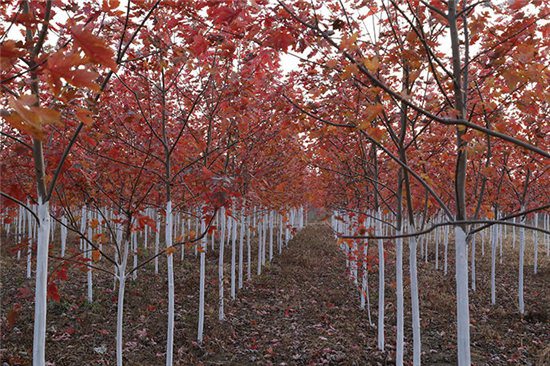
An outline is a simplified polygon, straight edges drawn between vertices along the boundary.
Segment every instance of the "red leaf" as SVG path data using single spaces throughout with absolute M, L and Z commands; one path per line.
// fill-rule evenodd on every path
M 202 36 L 202 35 L 198 34 L 193 37 L 193 42 L 190 47 L 190 51 L 194 54 L 192 55 L 198 56 L 206 52 L 208 48 L 209 44 L 207 40 Z
M 274 32 L 268 40 L 267 44 L 277 50 L 281 51 L 286 52 L 289 47 L 295 42 L 294 38 L 288 31 L 284 30 L 279 30 Z
M 214 8 L 210 8 L 208 12 L 213 19 L 214 24 L 224 24 L 228 25 L 234 21 L 240 13 L 240 9 L 233 9 L 227 6 L 222 6 Z
M 76 53 L 68 54 L 58 51 L 58 52 L 51 54 L 48 59 L 46 70 L 47 79 L 51 89 L 55 94 L 59 94 L 63 85 L 62 79 L 64 79 L 70 84 L 77 87 L 85 87 L 95 91 L 99 91 L 99 86 L 95 81 L 99 75 L 95 72 L 87 69 L 75 69 L 75 68 L 86 64 L 87 60 Z
M 28 298 L 32 296 L 32 291 L 27 287 L 22 287 L 18 289 L 18 291 L 17 298 L 24 299 L 24 298 Z
M 85 29 L 81 26 L 73 26 L 71 30 L 75 43 L 82 49 L 91 62 L 99 64 L 110 68 L 114 70 L 118 67 L 114 59 L 114 52 L 110 47 L 106 45 L 104 41 Z
M 114 9 L 118 8 L 120 4 L 120 1 L 118 0 L 103 0 L 102 9 L 102 11 L 107 12 Z
M 17 303 L 14 303 L 12 307 L 8 313 L 6 317 L 7 323 L 7 331 L 11 330 L 16 323 L 21 309 L 21 304 Z
M 60 300 L 60 296 L 59 294 L 57 285 L 52 281 L 50 281 L 48 285 L 47 291 L 47 295 L 48 299 L 53 301 L 55 302 L 59 302 Z
M 24 55 L 25 53 L 24 49 L 20 48 L 21 44 L 18 43 L 12 40 L 7 40 L 0 45 L 0 65 L 7 67 L 9 63 Z
M 57 272 L 57 278 L 60 280 L 64 281 L 68 280 L 68 277 L 67 268 L 63 267 Z

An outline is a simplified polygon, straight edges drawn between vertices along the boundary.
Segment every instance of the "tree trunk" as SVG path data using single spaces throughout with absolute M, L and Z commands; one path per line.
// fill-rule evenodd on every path
M 466 235 L 461 227 L 457 226 L 455 228 L 455 266 L 457 306 L 457 337 L 458 365 L 463 366 L 471 364 L 470 350 L 469 315 L 468 273 L 468 259 Z
M 519 244 L 520 248 L 519 259 L 518 293 L 519 310 L 521 315 L 523 315 L 525 310 L 524 305 L 524 260 L 525 238 L 525 230 L 522 226 L 520 229 L 520 235 Z M 520 211 L 524 211 L 524 207 L 522 207 Z M 522 219 L 524 220 L 525 215 Z
M 243 271 L 244 241 L 245 220 L 244 209 L 244 201 L 241 210 L 241 215 L 239 237 L 239 250 L 238 267 L 239 265 L 238 272 L 238 287 L 240 290 L 243 286 Z
M 118 267 L 119 285 L 118 291 L 117 308 L 117 315 L 116 338 L 116 346 L 117 362 L 117 366 L 123 366 L 123 315 L 124 299 L 126 279 L 126 271 L 129 248 L 128 240 L 124 240 L 124 248 L 123 255 L 121 263 Z
M 48 256 L 50 225 L 49 201 L 44 203 L 39 195 L 38 202 L 38 230 L 37 235 L 36 276 L 35 299 L 34 325 L 33 346 L 33 366 L 41 366 L 45 365 L 45 351 L 46 329 L 47 301 L 48 269 Z
M 203 339 L 204 320 L 205 312 L 205 267 L 206 265 L 205 260 L 207 241 L 207 236 L 205 235 L 200 243 L 201 247 L 200 256 L 200 273 L 199 277 L 200 281 L 199 286 L 199 312 L 198 325 L 197 342 L 202 345 Z M 201 220 L 201 232 L 204 233 L 206 228 L 204 217 Z
M 379 279 L 379 286 L 378 293 L 379 297 L 378 304 L 378 349 L 383 351 L 385 347 L 385 336 L 384 332 L 385 322 L 385 275 L 385 268 L 384 247 L 382 239 L 378 239 Z M 381 235 L 381 213 L 379 210 L 377 216 L 380 219 L 376 221 L 376 235 Z
M 173 254 L 168 252 L 167 259 L 168 294 L 168 314 L 167 335 L 166 358 L 166 366 L 172 366 L 173 362 L 173 352 L 174 330 L 174 283 L 173 260 Z M 172 245 L 173 216 L 172 211 L 172 202 L 168 201 L 166 205 L 166 219 L 165 234 L 166 248 L 170 248 Z
M 403 366 L 404 342 L 404 311 L 403 280 L 403 255 L 402 238 L 396 238 L 396 285 L 397 307 L 397 313 L 396 358 L 396 366 Z M 399 229 L 395 235 L 401 235 L 401 231 Z
M 409 241 L 409 262 L 410 278 L 411 282 L 410 287 L 411 295 L 412 317 L 413 341 L 413 365 L 420 365 L 421 361 L 421 344 L 420 321 L 419 296 L 418 291 L 417 264 L 417 242 L 415 237 L 411 237 Z
M 224 257 L 225 236 L 226 232 L 226 224 L 225 209 L 226 208 L 222 207 L 220 212 L 221 234 L 219 248 L 218 271 L 218 275 L 219 279 L 218 283 L 219 291 L 219 320 L 222 321 L 225 319 L 224 312 Z

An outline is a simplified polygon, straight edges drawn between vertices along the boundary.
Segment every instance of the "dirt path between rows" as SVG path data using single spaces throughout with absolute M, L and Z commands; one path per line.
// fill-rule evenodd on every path
M 365 364 L 369 361 L 362 354 L 368 344 L 375 345 L 375 330 L 368 326 L 366 311 L 359 309 L 358 293 L 354 289 L 345 272 L 345 259 L 338 249 L 330 230 L 326 225 L 314 224 L 303 229 L 284 251 L 272 264 L 265 275 L 255 279 L 254 286 L 239 293 L 239 298 L 232 304 L 228 319 L 230 341 L 225 344 L 218 354 L 205 355 L 205 364 L 316 364 Z

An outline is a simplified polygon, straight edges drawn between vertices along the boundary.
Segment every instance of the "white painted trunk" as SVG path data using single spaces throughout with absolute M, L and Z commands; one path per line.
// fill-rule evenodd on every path
M 266 262 L 267 243 L 268 223 L 268 215 L 264 215 L 262 222 L 262 266 L 265 266 Z
M 129 251 L 129 242 L 125 239 L 121 263 L 118 267 L 119 285 L 118 291 L 117 308 L 116 342 L 117 366 L 123 366 L 123 317 L 124 301 L 126 278 L 126 272 L 127 262 Z M 120 246 L 120 242 L 116 244 Z
M 17 233 L 18 237 L 17 239 L 19 244 L 22 240 L 22 239 L 24 231 L 24 227 L 25 212 L 23 208 L 19 206 L 18 224 L 17 229 Z M 21 256 L 21 250 L 17 250 L 17 260 L 20 260 Z
M 147 250 L 148 248 L 148 227 L 149 229 L 148 225 L 145 225 L 144 230 L 144 249 Z
M 499 245 L 499 263 L 502 264 L 503 258 L 503 234 L 502 225 L 497 225 L 497 229 L 498 235 L 497 237 Z
M 200 226 L 200 222 L 198 216 L 195 220 L 195 229 L 196 235 L 199 235 Z M 196 257 L 198 253 L 197 249 L 197 245 L 195 245 L 194 248 L 194 253 Z M 199 211 L 198 214 L 200 215 Z
M 545 235 L 546 249 L 546 255 L 549 256 L 550 256 L 550 235 L 548 234 Z M 549 215 L 545 215 L 546 222 L 545 229 L 548 231 L 550 228 L 550 217 Z
M 382 239 L 378 239 L 378 251 L 379 269 L 378 308 L 378 323 L 377 344 L 379 350 L 384 350 L 385 346 L 385 269 L 384 246 Z M 376 226 L 376 235 L 381 235 L 381 222 L 377 219 Z M 381 220 L 381 214 L 379 210 L 377 215 Z
M 462 228 L 457 226 L 455 229 L 455 268 L 456 286 L 457 308 L 457 346 L 458 366 L 468 366 L 471 364 L 470 349 L 470 329 L 469 306 L 468 281 L 468 257 L 466 235 Z
M 81 210 L 81 216 L 80 229 L 80 233 L 84 234 L 86 227 L 86 208 L 84 205 Z M 81 237 L 80 242 L 80 250 L 83 251 L 85 250 L 85 242 Z
M 417 261 L 417 242 L 415 237 L 411 237 L 409 240 L 409 257 L 410 287 L 411 295 L 412 317 L 413 341 L 413 365 L 420 365 L 421 359 L 421 344 L 420 321 L 419 296 L 418 291 Z
M 198 330 L 197 335 L 197 342 L 202 345 L 203 339 L 204 322 L 205 312 L 205 268 L 206 264 L 205 261 L 207 242 L 207 236 L 205 235 L 201 241 L 202 250 L 200 252 L 200 257 L 199 298 Z M 206 229 L 206 226 L 204 216 L 201 220 L 201 230 L 202 234 Z
M 514 226 L 512 226 L 512 245 L 513 249 L 515 249 L 516 239 L 516 227 Z M 517 222 L 516 217 L 512 218 L 512 222 L 515 223 Z
M 93 303 L 93 275 L 92 268 L 88 266 L 87 271 L 87 299 L 88 303 Z M 85 245 L 87 249 L 86 251 L 88 260 L 90 265 L 92 262 L 92 253 L 93 247 L 89 244 L 93 238 L 92 226 L 88 224 L 87 228 L 87 238 L 88 240 Z M 92 212 L 88 210 L 88 222 L 89 224 L 91 222 Z
M 435 269 L 438 270 L 439 268 L 439 247 L 440 233 L 440 229 L 436 228 L 435 233 Z
M 358 258 L 358 254 L 359 249 L 357 247 L 357 243 L 354 239 L 352 246 L 351 247 L 351 274 L 353 281 L 353 285 L 357 286 L 359 282 L 357 276 L 358 278 L 358 268 L 359 266 L 357 262 Z
M 279 228 L 278 241 L 278 252 L 280 256 L 282 254 L 283 236 L 283 217 L 282 215 L 278 215 Z
M 182 217 L 181 222 L 181 237 L 184 238 L 185 238 L 185 218 L 186 217 Z M 180 261 L 181 259 L 182 263 L 185 258 L 185 245 L 182 245 L 181 248 L 180 257 Z M 187 227 L 188 231 L 191 231 L 189 226 Z M 183 214 L 181 215 L 183 216 Z
M 497 244 L 496 231 L 496 227 L 497 226 L 493 225 L 491 233 L 491 304 L 495 306 L 496 300 L 496 254 Z
M 239 235 L 239 246 L 238 269 L 238 287 L 240 290 L 243 286 L 243 273 L 244 245 L 244 235 L 245 225 L 244 204 L 241 210 L 241 219 Z
M 173 260 L 173 254 L 169 253 L 167 257 L 168 297 L 168 316 L 167 335 L 166 358 L 166 366 L 172 366 L 173 362 L 173 351 L 174 329 L 174 283 Z M 172 232 L 173 228 L 173 223 L 172 202 L 168 201 L 166 205 L 166 216 L 165 239 L 167 248 L 171 247 L 173 238 Z
M 520 227 L 520 235 L 519 244 L 520 248 L 519 259 L 518 292 L 518 298 L 519 308 L 520 314 L 524 314 L 525 309 L 524 300 L 524 262 L 525 240 L 525 229 Z M 521 211 L 524 211 L 524 208 L 522 207 Z
M 485 238 L 486 230 L 482 230 L 481 233 L 481 241 L 482 247 L 481 245 L 481 250 L 482 258 L 485 254 Z
M 237 229 L 238 221 L 231 217 L 232 224 L 231 235 L 231 298 L 234 299 L 236 298 L 236 247 L 237 233 Z
M 445 226 L 444 243 L 444 274 L 447 275 L 448 271 L 448 253 L 449 233 L 449 226 L 447 225 Z
M 425 247 L 424 251 L 425 257 L 424 255 L 425 263 L 429 262 L 428 261 L 429 249 L 428 243 L 429 245 L 429 239 L 430 235 L 429 234 L 423 239 L 423 243 Z
M 221 234 L 219 247 L 218 270 L 218 278 L 219 300 L 219 320 L 222 321 L 225 319 L 224 310 L 224 248 L 225 244 L 226 224 L 225 209 L 226 208 L 222 207 L 220 212 L 219 221 L 221 228 Z
M 471 243 L 471 287 L 473 291 L 476 291 L 476 261 L 475 263 L 476 257 L 476 233 L 472 234 Z
M 270 211 L 268 218 L 269 222 L 269 261 L 271 262 L 273 258 L 273 215 L 273 211 Z
M 136 280 L 137 278 L 137 270 L 134 270 L 137 268 L 138 262 L 138 249 L 137 236 L 137 232 L 133 232 L 132 235 L 132 239 L 133 263 L 133 267 L 134 271 L 132 273 L 132 280 Z
M 248 216 L 246 228 L 247 244 L 247 278 L 250 282 L 251 278 L 251 240 L 250 223 L 250 219 Z
M 61 219 L 62 223 L 60 230 L 61 242 L 61 257 L 65 257 L 66 245 L 67 235 L 68 233 L 66 225 L 67 225 L 67 220 L 66 216 L 63 215 Z
M 366 277 L 366 291 L 367 311 L 367 316 L 369 324 L 371 327 L 374 326 L 373 321 L 372 323 L 371 308 L 370 299 L 368 275 L 368 270 L 367 268 Z
M 363 250 L 362 273 L 362 280 L 361 303 L 361 309 L 365 308 L 365 302 L 366 300 L 367 315 L 368 321 L 370 326 L 373 326 L 371 315 L 370 298 L 368 280 L 368 268 L 367 263 L 368 243 L 365 243 Z
M 156 223 L 155 244 L 155 258 L 154 262 L 155 270 L 155 274 L 159 274 L 159 257 L 158 255 L 159 251 L 160 237 L 161 221 L 158 213 L 157 212 Z
M 396 366 L 403 366 L 404 342 L 404 307 L 403 284 L 403 253 L 402 238 L 396 238 L 396 281 L 397 311 L 396 350 Z M 397 230 L 397 235 L 401 235 L 401 231 Z
M 366 282 L 367 280 L 366 276 L 367 274 L 367 267 L 366 263 L 367 259 L 367 249 L 366 242 L 363 247 L 362 256 L 362 279 L 360 295 L 360 308 L 364 310 L 366 303 L 366 296 L 367 286 Z M 370 325 L 370 320 L 369 323 Z
M 534 274 L 537 274 L 538 270 L 538 231 L 534 230 L 533 230 L 533 236 L 534 256 Z M 534 220 L 533 225 L 534 227 L 538 227 L 538 215 L 536 212 L 534 215 Z
M 213 252 L 215 249 L 215 236 L 216 232 L 214 229 L 211 234 L 211 246 Z M 219 212 L 216 213 L 215 221 L 216 225 L 220 226 L 219 225 Z M 182 226 L 182 236 L 184 231 L 183 230 L 183 223 Z M 183 252 L 182 255 L 183 257 Z
M 258 252 L 257 271 L 257 276 L 261 275 L 262 267 L 262 238 L 261 238 L 263 230 L 262 229 L 262 224 L 260 221 L 257 228 L 258 230 Z
M 48 259 L 50 224 L 49 202 L 42 203 L 41 198 L 39 197 L 37 214 L 39 222 L 37 236 L 36 276 L 35 295 L 34 324 L 33 347 L 33 366 L 45 366 L 45 361 L 46 320 L 47 310 L 47 296 L 48 274 Z
M 32 230 L 34 217 L 33 216 L 32 217 L 30 212 L 28 212 L 27 217 L 28 229 L 28 233 L 27 260 L 26 275 L 27 279 L 30 279 L 32 275 L 32 247 L 33 239 Z M 32 208 L 33 207 L 28 204 L 26 205 L 32 209 Z

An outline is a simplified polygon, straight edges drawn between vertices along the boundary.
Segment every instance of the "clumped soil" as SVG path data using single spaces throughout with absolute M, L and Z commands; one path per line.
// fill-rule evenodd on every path
M 196 344 L 198 297 L 198 257 L 188 252 L 183 263 L 175 253 L 176 314 L 175 319 L 175 365 L 390 365 L 395 363 L 395 289 L 394 249 L 390 241 L 386 241 L 386 351 L 377 350 L 376 327 L 369 325 L 366 311 L 359 308 L 359 293 L 345 269 L 345 259 L 328 227 L 323 224 L 311 224 L 299 233 L 260 275 L 256 276 L 256 250 L 252 254 L 252 281 L 246 281 L 234 300 L 230 300 L 230 249 L 226 245 L 225 292 L 226 321 L 218 321 L 217 251 L 207 253 L 207 273 L 205 338 L 202 345 Z M 505 244 L 502 264 L 497 257 L 497 305 L 490 305 L 490 250 L 483 256 L 478 242 L 477 290 L 470 293 L 472 360 L 475 365 L 550 365 L 549 291 L 550 263 L 541 240 L 539 251 L 539 273 L 533 275 L 532 242 L 527 243 L 525 274 L 526 315 L 522 318 L 517 311 L 517 246 L 513 250 L 509 241 Z M 48 304 L 47 359 L 51 365 L 115 365 L 116 293 L 111 275 L 94 271 L 94 303 L 86 303 L 86 273 L 73 266 L 69 271 L 69 278 L 58 286 L 62 300 Z M 165 260 L 163 256 L 160 274 L 155 276 L 152 264 L 139 271 L 136 281 L 128 281 L 124 323 L 124 356 L 126 365 L 159 365 L 165 362 L 167 292 Z M 423 363 L 427 365 L 456 365 L 454 265 L 451 242 L 449 253 L 449 273 L 444 275 L 442 269 L 436 270 L 434 248 L 431 242 L 428 262 L 419 256 L 419 273 Z M 25 279 L 25 259 L 17 261 L 12 251 L 13 239 L 3 237 L 1 252 L 1 358 L 3 366 L 30 365 L 32 352 L 33 281 Z M 411 365 L 412 339 L 407 262 L 408 252 L 405 248 L 405 360 Z M 378 267 L 374 264 L 369 275 L 370 298 L 373 324 L 377 322 Z M 369 250 L 373 256 L 378 250 L 373 246 Z M 440 252 L 440 267 L 444 255 Z

